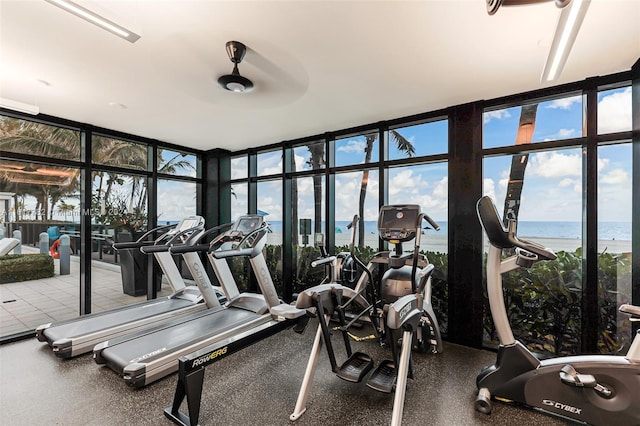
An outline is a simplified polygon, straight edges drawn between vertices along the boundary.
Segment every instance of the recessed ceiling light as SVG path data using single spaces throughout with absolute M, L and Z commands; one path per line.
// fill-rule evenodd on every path
M 108 104 L 110 107 L 122 109 L 127 109 L 127 106 L 124 104 L 116 102 L 109 102 Z

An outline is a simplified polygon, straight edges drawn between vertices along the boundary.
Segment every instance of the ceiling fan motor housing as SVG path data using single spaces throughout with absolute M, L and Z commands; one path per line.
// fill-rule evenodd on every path
M 245 92 L 251 90 L 254 86 L 252 81 L 240 75 L 238 68 L 238 64 L 242 61 L 246 53 L 246 47 L 243 43 L 236 41 L 228 41 L 226 44 L 226 50 L 230 60 L 234 65 L 234 67 L 231 74 L 221 76 L 218 80 L 218 84 L 224 89 L 235 92 Z

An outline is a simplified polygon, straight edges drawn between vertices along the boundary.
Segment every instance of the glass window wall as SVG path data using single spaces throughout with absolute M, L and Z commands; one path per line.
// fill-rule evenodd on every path
M 371 133 L 347 137 L 335 140 L 333 143 L 335 147 L 335 167 L 358 164 L 367 164 L 373 161 L 378 161 L 379 157 L 379 152 L 378 131 L 372 131 Z
M 22 242 L 8 254 L 1 256 L 0 281 L 0 337 L 35 329 L 39 325 L 71 318 L 78 316 L 80 272 L 78 255 L 80 227 L 79 186 L 80 170 L 76 168 L 56 166 L 37 163 L 0 160 L 0 231 L 4 237 L 17 239 Z M 71 257 L 64 257 L 65 252 Z M 29 267 L 24 267 L 26 260 Z
M 598 92 L 598 134 L 602 134 L 626 131 L 631 131 L 632 127 L 632 100 L 631 87 L 626 87 L 622 88 L 602 91 Z
M 393 129 L 388 132 L 389 136 L 389 160 L 394 160 L 408 157 L 409 150 L 415 157 L 439 154 L 443 154 L 448 152 L 448 120 L 437 121 Z
M 230 161 L 231 171 L 231 176 L 230 176 L 232 180 L 239 179 L 246 179 L 248 176 L 248 157 L 245 155 L 236 157 L 232 157 Z
M 582 154 L 581 148 L 575 148 L 484 158 L 484 193 L 493 199 L 501 216 L 518 220 L 518 236 L 535 241 L 555 251 L 559 258 L 554 261 L 539 262 L 529 269 L 519 269 L 502 276 L 507 310 L 516 338 L 522 341 L 535 352 L 557 355 L 573 354 L 579 352 L 581 331 L 582 265 Z M 495 342 L 496 338 L 488 309 L 484 322 L 488 340 Z M 514 179 L 514 164 L 527 166 L 519 171 L 525 174 L 523 180 Z M 489 250 L 485 239 L 485 254 Z M 521 189 L 521 195 L 517 193 L 516 189 Z
M 54 158 L 68 160 L 80 160 L 81 154 L 80 132 L 78 130 L 62 128 L 34 122 L 0 115 L 0 145 L 1 151 L 32 155 L 47 158 Z
M 632 147 L 630 143 L 605 146 L 598 148 L 598 277 L 599 309 L 600 315 L 598 339 L 599 350 L 603 353 L 627 352 L 632 338 L 631 324 L 628 316 L 619 312 L 618 307 L 622 304 L 631 302 L 631 268 L 632 254 L 631 237 L 632 187 L 631 183 L 632 169 Z
M 281 174 L 283 169 L 283 165 L 282 150 L 275 150 L 277 151 L 272 151 L 260 153 L 257 156 L 257 176 L 265 176 L 272 175 Z
M 166 149 L 167 148 L 158 148 L 158 173 L 167 174 L 176 176 L 197 177 L 197 158 L 194 154 Z
M 107 165 L 137 170 L 148 170 L 148 149 L 146 145 L 104 136 L 95 135 L 92 140 L 92 163 L 100 165 Z
M 583 99 L 581 95 L 576 95 L 528 105 L 488 111 L 483 114 L 483 148 L 492 148 L 513 145 L 515 140 L 516 145 L 526 143 L 579 138 L 583 136 Z

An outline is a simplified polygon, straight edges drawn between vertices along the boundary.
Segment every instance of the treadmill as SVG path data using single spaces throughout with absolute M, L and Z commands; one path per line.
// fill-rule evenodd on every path
M 247 215 L 239 218 L 231 229 L 215 238 L 210 244 L 195 244 L 191 246 L 171 247 L 171 253 L 206 252 L 218 279 L 228 299 L 225 305 L 197 313 L 143 332 L 132 334 L 100 343 L 94 350 L 94 360 L 99 364 L 104 364 L 118 373 L 130 386 L 143 387 L 178 370 L 178 358 L 220 342 L 233 341 L 253 336 L 255 341 L 265 337 L 268 329 L 272 328 L 272 334 L 290 319 L 304 315 L 306 311 L 298 309 L 279 300 L 262 252 L 269 229 L 262 215 Z M 262 294 L 239 292 L 226 259 L 239 256 L 248 257 Z
M 199 235 L 204 234 L 204 219 L 199 216 L 189 216 L 175 225 L 169 225 L 155 228 L 147 232 L 135 242 L 114 243 L 115 250 L 130 249 L 140 249 L 147 253 L 153 253 L 168 280 L 173 291 L 171 295 L 103 312 L 83 316 L 69 320 L 41 325 L 36 328 L 36 337 L 39 341 L 48 343 L 57 357 L 68 358 L 92 351 L 95 345 L 106 340 L 154 326 L 159 322 L 171 320 L 210 308 L 221 306 L 216 293 L 205 274 L 193 275 L 197 286 L 186 285 L 168 249 L 175 244 L 188 246 L 198 240 Z M 185 260 L 189 269 L 204 269 L 199 258 L 195 256 Z M 155 240 L 148 239 L 161 231 L 165 231 Z

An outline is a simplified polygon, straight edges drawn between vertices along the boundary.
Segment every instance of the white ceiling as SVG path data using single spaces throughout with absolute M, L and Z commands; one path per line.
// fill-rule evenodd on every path
M 458 104 L 540 89 L 540 77 L 560 12 L 552 3 L 502 8 L 492 17 L 486 13 L 485 0 L 361 1 L 254 1 L 122 0 L 77 2 L 142 35 L 133 45 L 42 0 L 0 0 L 0 96 L 39 106 L 42 113 L 198 149 L 224 148 L 234 151 L 434 110 Z M 628 70 L 640 57 L 640 0 L 593 0 L 560 79 L 548 86 Z M 249 48 L 239 73 L 256 83 L 253 92 L 240 94 L 225 91 L 216 84 L 218 76 L 231 73 L 232 65 L 225 52 L 225 42 L 238 39 Z

